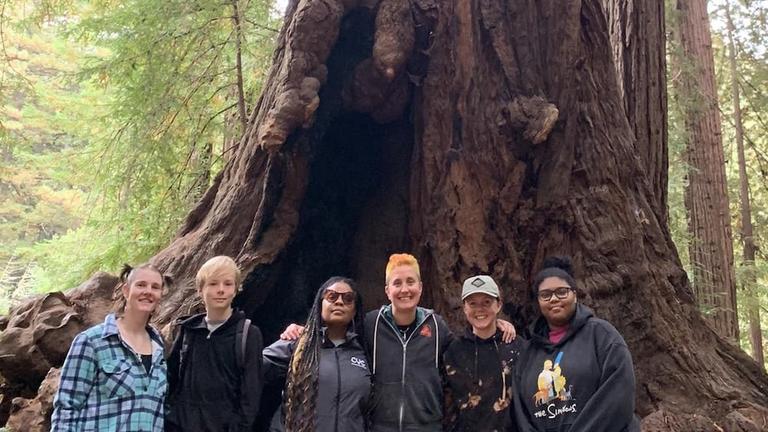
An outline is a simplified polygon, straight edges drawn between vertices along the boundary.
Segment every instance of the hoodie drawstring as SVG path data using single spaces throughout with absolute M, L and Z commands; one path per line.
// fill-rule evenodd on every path
M 503 363 L 500 363 L 501 369 L 502 385 L 502 389 L 501 400 L 505 402 L 507 397 L 506 392 L 506 379 L 505 368 Z M 499 350 L 496 340 L 494 340 L 494 346 L 496 350 L 497 356 L 501 361 L 501 356 Z
M 436 335 L 435 340 L 435 367 L 439 369 L 439 328 L 438 324 L 436 320 L 435 314 L 431 315 L 435 324 L 435 331 Z
M 477 341 L 478 337 L 474 335 L 473 340 L 475 348 L 474 367 L 474 375 L 476 379 L 476 383 L 479 387 L 481 380 L 479 376 L 478 364 L 479 360 L 479 347 Z
M 376 357 L 377 347 L 377 341 L 379 321 L 381 317 L 381 310 L 380 308 L 375 322 L 374 330 L 373 351 L 373 367 L 372 374 L 376 374 L 376 361 L 377 355 Z

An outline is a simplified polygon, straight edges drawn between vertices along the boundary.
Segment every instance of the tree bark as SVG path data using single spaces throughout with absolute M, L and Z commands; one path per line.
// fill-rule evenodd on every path
M 603 0 L 607 15 L 615 68 L 618 75 L 618 82 L 622 95 L 626 115 L 635 136 L 636 155 L 640 157 L 648 177 L 653 195 L 651 203 L 662 227 L 666 227 L 668 220 L 667 195 L 668 152 L 667 145 L 668 129 L 666 120 L 667 106 L 665 1 L 661 0 Z
M 188 182 L 184 182 L 183 180 L 179 180 L 179 188 L 186 187 L 185 196 L 190 205 L 195 205 L 207 190 L 211 177 L 211 166 L 213 162 L 213 144 L 209 141 L 202 143 L 193 142 L 189 151 L 190 153 L 188 159 L 187 170 L 191 175 L 192 179 Z
M 244 290 L 236 300 L 270 340 L 287 322 L 304 319 L 315 288 L 332 274 L 356 277 L 368 308 L 384 302 L 384 267 L 388 254 L 408 249 L 419 257 L 425 287 L 422 304 L 434 307 L 458 329 L 461 325 L 460 283 L 468 274 L 489 273 L 501 284 L 513 321 L 520 323 L 534 317 L 528 282 L 547 254 L 572 254 L 583 286 L 582 300 L 619 328 L 633 353 L 638 381 L 637 414 L 648 417 L 647 430 L 673 430 L 671 424 L 699 421 L 702 430 L 718 430 L 733 415 L 751 418 L 768 413 L 768 379 L 748 356 L 718 336 L 702 319 L 669 235 L 653 208 L 654 193 L 637 149 L 614 66 L 607 19 L 600 0 L 381 0 L 303 0 L 290 2 L 267 82 L 238 150 L 182 226 L 176 239 L 152 260 L 183 282 L 166 300 L 156 322 L 167 330 L 174 319 L 200 307 L 189 284 L 201 262 L 216 254 L 234 255 L 245 274 Z
M 683 110 L 687 135 L 687 160 L 689 165 L 685 197 L 688 219 L 688 228 L 691 238 L 689 250 L 693 271 L 693 286 L 700 307 L 718 333 L 734 342 L 738 340 L 738 331 L 732 239 L 720 119 L 714 72 L 714 61 L 706 0 L 677 0 L 678 29 L 683 58 L 679 60 L 683 74 L 676 82 Z
M 738 79 L 737 57 L 734 40 L 734 26 L 730 11 L 730 4 L 726 3 L 726 14 L 728 38 L 728 53 L 731 76 L 731 85 L 733 104 L 733 118 L 735 126 L 739 169 L 741 232 L 743 247 L 743 263 L 748 269 L 743 280 L 744 290 L 752 299 L 748 306 L 748 314 L 750 333 L 750 340 L 755 361 L 765 370 L 764 364 L 762 334 L 760 319 L 760 303 L 756 291 L 757 285 L 756 276 L 754 271 L 756 248 L 754 240 L 749 189 L 749 180 L 747 175 L 744 148 L 744 136 L 740 102 L 740 95 Z

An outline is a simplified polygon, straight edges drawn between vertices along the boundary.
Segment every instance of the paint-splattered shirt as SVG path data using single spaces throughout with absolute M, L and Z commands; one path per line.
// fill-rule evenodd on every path
M 468 331 L 464 336 L 455 339 L 448 348 L 444 356 L 446 383 L 446 405 L 445 428 L 447 432 L 492 431 L 507 432 L 516 430 L 510 414 L 510 406 L 512 405 L 514 368 L 522 348 L 522 341 L 518 338 L 508 344 L 503 342 L 500 331 L 489 339 L 481 339 Z

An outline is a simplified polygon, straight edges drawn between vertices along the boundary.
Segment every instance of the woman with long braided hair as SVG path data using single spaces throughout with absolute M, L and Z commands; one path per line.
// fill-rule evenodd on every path
M 362 300 L 351 279 L 340 277 L 332 277 L 321 286 L 317 293 L 302 336 L 296 341 L 279 340 L 264 350 L 265 381 L 285 379 L 284 404 L 274 416 L 270 430 L 277 432 L 357 432 L 365 430 L 364 414 L 371 387 L 371 377 L 363 343 L 363 326 Z

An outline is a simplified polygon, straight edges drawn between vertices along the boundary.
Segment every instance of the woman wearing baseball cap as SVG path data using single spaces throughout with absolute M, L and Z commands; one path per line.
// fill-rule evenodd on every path
M 518 338 L 505 344 L 497 327 L 497 316 L 501 308 L 501 298 L 498 286 L 489 275 L 476 275 L 465 280 L 462 289 L 462 297 L 463 309 L 468 325 L 464 334 L 454 339 L 444 354 L 444 359 L 447 388 L 446 414 L 445 418 L 446 430 L 450 432 L 477 431 L 510 431 L 515 430 L 509 411 L 512 398 L 512 387 L 513 369 L 521 350 L 522 340 Z

